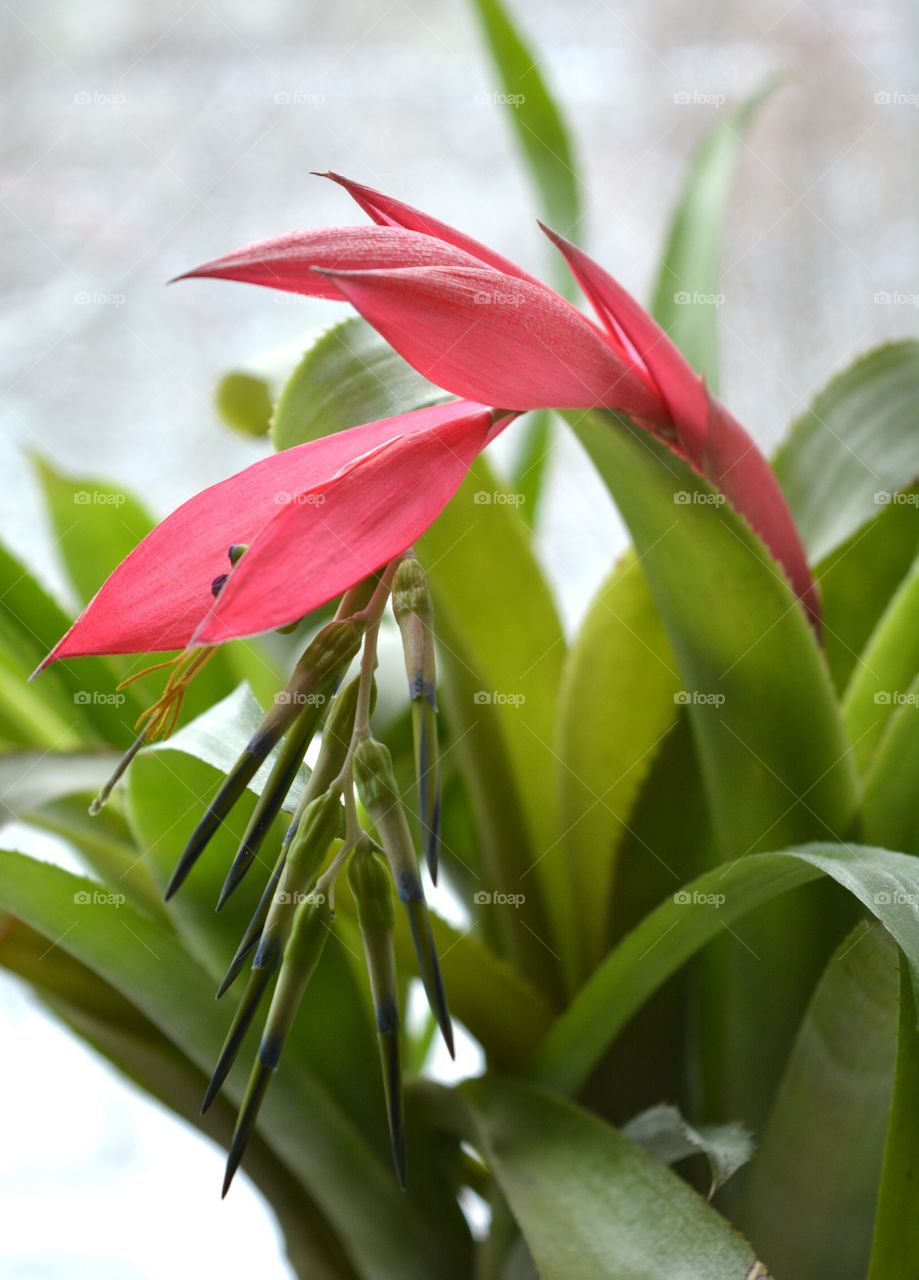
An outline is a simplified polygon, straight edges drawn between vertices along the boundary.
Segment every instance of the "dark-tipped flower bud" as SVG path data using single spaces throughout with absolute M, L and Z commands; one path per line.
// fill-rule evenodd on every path
M 440 803 L 438 741 L 436 715 L 436 672 L 433 629 L 433 605 L 427 576 L 416 558 L 406 558 L 401 561 L 394 576 L 392 590 L 392 608 L 400 630 L 412 707 L 412 717 L 419 809 L 425 858 L 432 879 L 436 884 L 439 858 L 439 829 Z
M 401 1186 L 405 1180 L 405 1147 L 399 1031 L 400 1026 L 393 932 L 394 920 L 390 873 L 384 861 L 368 846 L 357 848 L 349 865 L 348 879 L 357 904 L 359 923 L 374 1003 L 384 1089 L 386 1099 L 394 1164 Z
M 366 737 L 357 744 L 353 755 L 354 777 L 361 800 L 377 831 L 394 879 L 398 895 L 404 904 L 408 917 L 421 978 L 428 1000 L 449 1050 L 453 1054 L 453 1033 L 441 975 L 426 908 L 425 897 L 409 826 L 400 800 L 389 751 L 382 743 Z

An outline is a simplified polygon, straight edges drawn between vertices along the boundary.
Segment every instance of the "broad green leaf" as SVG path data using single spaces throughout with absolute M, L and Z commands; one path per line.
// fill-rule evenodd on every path
M 751 1133 L 738 1123 L 692 1126 L 675 1106 L 659 1104 L 636 1116 L 623 1127 L 622 1134 L 642 1147 L 658 1161 L 671 1165 L 702 1154 L 708 1162 L 711 1180 L 709 1198 L 752 1158 L 754 1148 Z
M 358 1273 L 426 1280 L 433 1274 L 457 1280 L 468 1275 L 468 1234 L 446 1199 L 440 1216 L 420 1211 L 414 1193 L 400 1193 L 383 1156 L 374 1153 L 327 1092 L 309 1074 L 288 1064 L 280 1069 L 262 1108 L 259 1131 L 276 1155 L 304 1183 L 340 1237 Z M 170 933 L 130 908 L 104 901 L 97 884 L 17 854 L 1 853 L 0 858 L 0 909 L 11 912 L 98 974 L 164 1032 L 199 1069 L 209 1073 L 222 1044 L 229 1011 L 214 1002 L 211 981 Z M 226 1090 L 236 1104 L 241 1099 L 245 1076 L 239 1071 L 232 1074 Z M 433 1184 L 438 1176 L 428 1167 L 423 1176 Z
M 559 699 L 558 751 L 561 794 L 559 822 L 572 872 L 582 952 L 582 971 L 589 971 L 605 954 L 618 849 L 639 792 L 665 736 L 675 723 L 681 686 L 670 645 L 638 561 L 630 554 L 621 562 L 596 594 L 567 657 Z
M 719 375 L 717 331 L 717 308 L 719 300 L 719 253 L 727 204 L 736 163 L 745 145 L 744 138 L 758 111 L 780 81 L 771 75 L 743 102 L 710 130 L 695 153 L 668 235 L 653 299 L 652 313 L 712 389 L 717 390 Z
M 279 451 L 362 424 L 447 400 L 451 397 L 427 381 L 400 357 L 362 318 L 351 318 L 335 325 L 312 345 L 285 384 L 275 408 L 272 423 L 272 441 Z
M 493 96 L 496 103 L 506 107 L 522 154 L 540 199 L 545 216 L 554 229 L 567 236 L 572 235 L 580 219 L 580 201 L 571 140 L 560 110 L 553 98 L 540 70 L 540 57 L 532 52 L 502 0 L 473 0 L 486 42 L 500 80 L 498 91 Z
M 919 560 L 917 560 L 882 616 L 861 656 L 845 694 L 844 715 L 855 758 L 861 769 L 865 769 L 919 671 Z
M 916 788 L 917 770 L 919 766 L 919 675 L 907 688 L 899 693 L 903 705 L 896 706 L 865 778 L 861 817 L 862 833 L 867 840 L 913 853 L 919 853 L 919 795 Z
M 919 405 L 919 342 L 908 340 L 877 347 L 834 378 L 796 422 L 776 457 L 775 468 L 812 561 L 821 561 L 889 505 L 901 501 L 916 503 L 917 496 L 905 492 L 919 477 L 919 435 L 915 428 Z
M 17 752 L 0 755 L 0 822 L 7 822 L 60 798 L 84 792 L 94 794 L 111 775 L 118 756 L 112 753 Z
M 837 950 L 817 988 L 799 1032 L 746 1185 L 738 1223 L 782 1280 L 811 1280 L 819 1275 L 839 1280 L 863 1280 L 869 1258 L 877 1187 L 892 1085 L 897 1021 L 897 950 L 890 935 L 874 923 L 861 923 Z
M 899 1014 L 894 1085 L 883 1162 L 868 1280 L 912 1280 L 919 1246 L 919 1220 L 916 1213 L 916 1188 L 919 1177 L 919 1130 L 915 1122 L 919 1100 L 919 1030 L 917 1024 L 915 978 L 901 955 L 899 989 Z
M 17 744 L 69 751 L 86 742 L 104 741 L 125 746 L 132 740 L 128 698 L 123 704 L 114 696 L 115 670 L 105 659 L 93 658 L 59 662 L 47 669 L 30 685 L 27 679 L 67 630 L 71 620 L 19 560 L 0 545 L 0 579 L 4 584 L 0 599 L 0 724 L 9 740 Z
M 705 873 L 658 906 L 613 950 L 555 1024 L 534 1063 L 534 1077 L 545 1086 L 566 1094 L 578 1091 L 605 1050 L 653 992 L 702 947 L 756 908 L 823 875 L 843 886 L 884 926 L 905 953 L 915 980 L 919 980 L 919 861 L 908 855 L 862 845 L 814 844 L 777 852 L 745 856 Z
M 759 1274 L 753 1252 L 720 1215 L 668 1169 L 597 1117 L 526 1083 L 484 1078 L 463 1084 L 460 1091 L 473 1116 L 475 1136 L 529 1246 L 541 1280 L 702 1280 L 706 1277 L 741 1280 Z
M 806 840 L 832 838 L 846 832 L 855 806 L 855 774 L 826 665 L 806 616 L 768 552 L 749 527 L 691 467 L 647 433 L 609 414 L 570 415 L 573 425 L 629 526 L 649 587 L 666 628 L 683 687 L 681 693 L 693 728 L 719 855 L 727 857 Z M 715 958 L 705 957 L 719 998 L 700 1002 L 716 1025 L 706 1029 L 705 1042 L 711 1053 L 703 1075 L 713 1094 L 705 1109 L 712 1119 L 741 1118 L 753 1124 L 761 1117 L 814 981 L 839 935 L 841 924 L 825 904 L 806 895 L 785 906 L 780 918 L 758 918 L 743 946 L 732 939 Z M 771 997 L 779 979 L 786 995 L 780 1004 Z M 755 1076 L 745 1068 L 754 1054 L 759 1065 Z
M 567 646 L 552 596 L 533 554 L 525 525 L 483 458 L 479 459 L 442 515 L 417 544 L 416 551 L 432 582 L 438 637 L 467 668 L 467 685 L 472 684 L 472 705 L 465 710 L 474 719 L 478 705 L 486 708 L 503 741 L 534 858 L 522 880 L 483 885 L 484 890 L 541 895 L 553 934 L 542 941 L 568 969 L 573 961 L 576 925 L 572 912 L 571 876 L 563 848 L 557 841 L 553 806 L 556 787 L 555 721 L 556 699 Z
M 264 719 L 264 712 L 246 685 L 239 685 L 233 692 L 180 729 L 167 740 L 153 744 L 149 750 L 175 752 L 194 757 L 224 774 L 229 772 Z M 302 795 L 309 773 L 307 767 L 303 766 L 294 781 L 282 808 L 287 812 L 293 812 Z M 277 754 L 277 747 L 249 783 L 248 789 L 257 795 L 262 795 Z
M 449 619 L 439 612 L 435 621 L 439 651 L 438 697 L 450 735 L 445 744 L 444 759 L 455 759 L 461 770 L 475 827 L 476 858 L 462 884 L 470 914 L 477 919 L 489 943 L 548 997 L 561 997 L 562 985 L 555 957 L 546 944 L 551 932 L 543 896 L 533 873 L 536 858 L 501 724 L 501 706 L 477 698 L 483 682 L 465 655 L 463 638 L 450 630 Z M 454 869 L 461 855 L 450 843 L 444 843 L 445 871 L 456 879 Z M 523 896 L 522 902 L 495 908 L 491 897 L 496 892 Z M 477 902 L 476 894 L 488 895 Z
M 919 549 L 919 507 L 905 504 L 893 504 L 883 507 L 880 515 L 859 529 L 817 566 L 815 571 L 823 606 L 824 648 L 835 687 L 841 693 L 845 690 L 872 632 L 913 562 Z
M 120 487 L 87 476 L 71 477 L 58 472 L 49 460 L 36 455 L 35 466 L 42 487 L 55 541 L 55 548 L 82 605 L 87 603 L 114 569 L 153 528 L 153 518 L 140 502 Z
M 205 1076 L 172 1042 L 129 1001 L 87 967 L 23 923 L 9 918 L 0 935 L 0 966 L 29 982 L 49 1010 L 126 1076 L 189 1123 L 225 1148 L 229 1144 L 235 1118 L 233 1106 L 220 1097 L 204 1117 L 200 1112 L 200 1100 L 207 1082 Z M 258 1134 L 247 1154 L 247 1172 L 269 1201 L 285 1233 L 288 1252 L 298 1275 L 336 1280 L 351 1280 L 355 1275 L 331 1229 L 303 1187 L 278 1160 Z

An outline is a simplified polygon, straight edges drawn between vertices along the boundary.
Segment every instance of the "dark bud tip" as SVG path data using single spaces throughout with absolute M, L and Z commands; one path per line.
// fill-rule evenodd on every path
M 226 583 L 229 575 L 225 573 L 217 576 L 212 581 L 210 589 L 212 595 L 216 598 Z

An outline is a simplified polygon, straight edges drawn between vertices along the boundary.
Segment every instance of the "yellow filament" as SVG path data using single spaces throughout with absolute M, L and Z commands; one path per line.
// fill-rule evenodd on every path
M 155 664 L 122 680 L 116 688 L 122 690 L 145 676 L 167 668 L 172 668 L 161 696 L 138 717 L 135 726 L 138 730 L 143 729 L 145 741 L 152 742 L 159 738 L 168 738 L 174 731 L 179 719 L 186 691 L 193 678 L 202 670 L 214 653 L 214 647 L 192 650 L 185 650 L 172 658 Z

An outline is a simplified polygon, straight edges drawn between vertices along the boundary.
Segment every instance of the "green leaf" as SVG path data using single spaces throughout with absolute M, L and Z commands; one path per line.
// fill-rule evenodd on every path
M 474 0 L 487 45 L 500 79 L 500 97 L 507 109 L 521 152 L 541 201 L 546 218 L 554 228 L 569 237 L 580 220 L 580 203 L 571 141 L 561 114 L 539 70 L 540 59 L 528 46 L 501 0 Z
M 855 774 L 835 697 L 815 635 L 783 575 L 752 530 L 691 467 L 650 435 L 610 414 L 571 415 L 572 424 L 613 496 L 631 532 L 650 589 L 668 633 L 696 743 L 720 857 L 846 833 L 855 807 Z M 842 927 L 826 904 L 803 896 L 784 908 L 781 918 L 760 917 L 743 946 L 733 942 L 707 962 L 713 966 L 708 981 L 719 988 L 719 996 L 701 1004 L 716 1023 L 703 1038 L 711 1053 L 703 1074 L 713 1093 L 704 1110 L 714 1118 L 742 1118 L 754 1124 L 762 1114 L 811 989 Z M 779 1005 L 771 996 L 779 979 L 787 996 Z M 753 1054 L 759 1064 L 756 1074 L 745 1069 Z
M 915 496 L 903 494 L 919 477 L 919 435 L 914 428 L 919 410 L 919 342 L 907 340 L 875 348 L 833 379 L 815 400 L 811 408 L 794 423 L 775 460 L 775 467 L 812 562 L 824 559 L 902 494 L 906 502 L 916 502 Z
M 356 1269 L 363 1274 L 393 1274 L 411 1280 L 427 1280 L 433 1274 L 452 1280 L 469 1275 L 468 1236 L 457 1213 L 445 1206 L 440 1216 L 420 1211 L 412 1191 L 400 1193 L 383 1156 L 372 1151 L 353 1122 L 345 1116 L 326 1090 L 305 1072 L 288 1064 L 279 1071 L 260 1114 L 260 1132 L 280 1160 L 304 1183 L 340 1237 Z M 9 911 L 104 978 L 168 1036 L 199 1069 L 209 1073 L 222 1045 L 229 1010 L 215 1002 L 210 981 L 171 933 L 128 907 L 105 901 L 97 884 L 17 854 L 0 853 L 0 908 Z M 244 1072 L 231 1073 L 227 1094 L 238 1104 L 243 1092 Z M 435 1184 L 437 1173 L 425 1168 L 424 1178 Z
M 485 1078 L 466 1083 L 459 1089 L 472 1114 L 477 1140 L 529 1246 L 541 1280 L 671 1280 L 710 1277 L 743 1279 L 754 1274 L 755 1259 L 748 1244 L 684 1182 L 629 1140 L 591 1114 L 524 1083 Z
M 613 950 L 555 1024 L 534 1063 L 534 1076 L 540 1083 L 561 1093 L 576 1093 L 613 1040 L 654 991 L 715 936 L 772 899 L 825 875 L 844 887 L 884 926 L 905 953 L 915 980 L 919 980 L 919 861 L 908 855 L 862 845 L 814 844 L 778 852 L 745 856 L 702 875 L 656 908 Z
M 916 1188 L 919 1177 L 919 1130 L 915 1122 L 919 1100 L 919 1044 L 915 992 L 915 977 L 901 955 L 899 987 L 899 1013 L 896 1062 L 893 1095 L 888 1124 L 868 1280 L 911 1280 L 919 1245 L 919 1220 L 916 1213 Z
M 572 964 L 576 926 L 572 912 L 571 877 L 563 849 L 557 843 L 553 802 L 556 786 L 555 723 L 557 694 L 567 646 L 552 596 L 533 554 L 525 525 L 483 458 L 479 458 L 446 510 L 417 544 L 416 551 L 429 576 L 435 600 L 435 623 L 439 640 L 465 664 L 472 693 L 464 692 L 466 720 L 474 720 L 481 705 L 497 729 L 507 756 L 531 849 L 536 851 L 520 878 L 482 886 L 485 890 L 540 895 L 553 931 L 541 944 L 558 954 L 564 967 Z
M 889 726 L 896 715 L 919 669 L 919 560 L 916 560 L 877 625 L 862 655 L 847 689 L 844 704 L 844 716 L 854 755 L 861 770 L 865 770 Z
M 93 795 L 110 776 L 119 756 L 112 754 L 25 752 L 0 755 L 0 822 L 6 822 L 59 798 L 85 792 Z
M 629 554 L 602 585 L 588 611 L 568 655 L 559 696 L 558 754 L 562 762 L 560 828 L 575 884 L 576 907 L 582 951 L 582 972 L 589 972 L 605 953 L 609 930 L 610 908 L 618 851 L 638 795 L 664 738 L 675 722 L 679 708 L 674 700 L 681 687 L 670 645 L 639 562 Z
M 215 389 L 215 407 L 223 422 L 240 435 L 259 437 L 268 434 L 271 426 L 273 407 L 273 399 L 270 385 L 264 378 L 255 374 L 239 370 L 234 370 L 226 373 L 220 378 Z
M 901 695 L 904 704 L 896 707 L 865 778 L 861 818 L 863 835 L 867 840 L 913 853 L 919 852 L 919 796 L 916 789 L 916 778 L 919 765 L 919 676 Z
M 824 640 L 827 661 L 837 690 L 844 691 L 873 630 L 914 560 L 919 549 L 919 509 L 914 505 L 894 504 L 883 508 L 881 514 L 860 529 L 816 567 L 815 572 L 822 600 Z
M 744 137 L 760 108 L 780 82 L 780 77 L 770 76 L 740 105 L 711 129 L 696 152 L 671 224 L 654 295 L 652 314 L 712 389 L 717 390 L 719 375 L 716 301 L 718 296 L 720 244 L 730 189 L 736 164 L 745 144 Z
M 753 1141 L 749 1131 L 738 1123 L 692 1126 L 675 1106 L 660 1103 L 636 1116 L 623 1127 L 622 1133 L 662 1163 L 671 1165 L 702 1154 L 708 1162 L 711 1179 L 709 1198 L 753 1157 Z
M 841 945 L 826 969 L 805 1016 L 748 1178 L 739 1224 L 782 1280 L 811 1280 L 816 1276 L 845 1280 L 864 1278 L 870 1250 L 876 1194 L 892 1085 L 897 1018 L 897 950 L 890 936 L 873 922 L 861 924 Z
M 70 477 L 58 472 L 49 460 L 36 455 L 34 463 L 42 487 L 55 541 L 56 550 L 81 603 L 87 603 L 114 569 L 153 528 L 153 518 L 142 504 L 120 487 L 88 477 Z
M 284 386 L 272 417 L 272 440 L 278 451 L 359 425 L 451 399 L 410 367 L 362 318 L 352 318 L 336 324 L 312 345 Z

